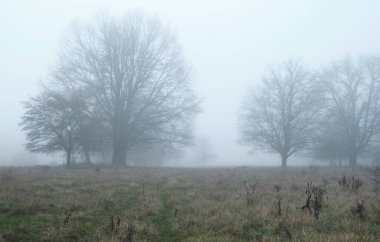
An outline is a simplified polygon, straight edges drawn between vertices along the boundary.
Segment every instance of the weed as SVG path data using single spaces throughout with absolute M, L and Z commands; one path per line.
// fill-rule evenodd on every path
M 127 231 L 125 237 L 123 238 L 122 239 L 123 242 L 132 242 L 133 240 L 134 235 L 135 231 L 135 228 L 133 224 L 131 223 L 129 223 L 127 227 Z
M 275 184 L 274 187 L 275 191 L 278 192 L 281 190 L 282 186 L 279 184 Z
M 338 180 L 338 182 L 341 188 L 342 188 L 345 190 L 350 190 L 356 192 L 363 186 L 363 181 L 359 178 L 355 178 L 353 175 L 350 180 L 350 178 L 349 178 L 344 174 L 342 178 Z
M 361 179 L 357 178 L 356 179 L 353 175 L 352 177 L 352 181 L 351 186 L 352 191 L 356 191 L 355 192 L 359 190 L 359 187 L 360 189 L 363 185 L 363 181 Z
M 312 185 L 312 182 L 308 182 L 305 192 L 307 196 L 306 202 L 304 206 L 302 206 L 302 210 L 306 209 L 307 208 L 309 212 L 309 214 L 313 214 L 314 216 L 317 220 L 319 219 L 319 215 L 322 208 L 324 189 Z
M 277 203 L 278 216 L 281 216 L 282 212 L 281 205 L 281 199 L 280 197 Z
M 254 193 L 255 193 L 258 182 L 257 182 L 253 185 L 247 182 L 244 182 L 243 184 L 246 194 L 245 193 L 247 205 L 252 205 L 254 200 Z
M 65 212 L 63 223 L 63 226 L 67 226 L 69 224 L 72 213 L 71 215 L 71 211 L 66 211 L 68 212 Z
M 361 200 L 356 201 L 354 205 L 351 210 L 353 214 L 359 217 L 359 218 L 363 220 L 365 217 L 365 210 L 364 201 L 363 199 Z
M 280 222 L 277 227 L 275 231 L 275 233 L 279 235 L 281 237 L 287 240 L 292 240 L 292 235 L 289 229 L 284 222 Z
M 110 228 L 112 233 L 114 233 L 115 229 L 114 221 L 114 217 L 112 215 L 110 218 Z

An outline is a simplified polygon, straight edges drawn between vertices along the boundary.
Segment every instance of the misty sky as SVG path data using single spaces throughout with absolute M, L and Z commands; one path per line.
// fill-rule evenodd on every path
M 187 60 L 194 70 L 194 88 L 202 100 L 203 113 L 196 119 L 196 136 L 209 138 L 218 156 L 216 163 L 224 165 L 239 165 L 243 164 L 258 165 L 266 158 L 256 153 L 248 154 L 249 148 L 238 145 L 237 116 L 243 96 L 247 94 L 247 88 L 255 86 L 267 69 L 268 65 L 291 58 L 301 60 L 309 67 L 317 68 L 348 54 L 355 56 L 361 54 L 380 54 L 380 1 L 318 0 L 291 1 L 279 0 L 246 1 L 240 0 L 220 1 L 194 0 L 190 1 L 136 0 L 113 1 L 65 0 L 55 1 L 51 0 L 37 1 L 0 0 L 0 114 L 0 164 L 9 164 L 16 153 L 23 151 L 24 136 L 18 125 L 22 112 L 21 101 L 26 100 L 28 96 L 38 94 L 40 82 L 46 78 L 57 57 L 61 37 L 73 20 L 91 21 L 98 11 L 104 10 L 113 15 L 120 16 L 131 10 L 137 10 L 156 15 L 165 23 L 169 23 L 177 34 Z M 292 165 L 292 157 L 288 162 Z

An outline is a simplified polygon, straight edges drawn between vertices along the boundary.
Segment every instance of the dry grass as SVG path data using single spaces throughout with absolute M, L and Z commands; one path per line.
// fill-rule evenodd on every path
M 365 171 L 359 170 L 354 172 L 350 170 L 312 167 L 308 168 L 265 168 L 205 169 L 133 168 L 74 169 L 70 170 L 56 168 L 46 169 L 36 168 L 9 168 L 0 170 L 0 241 L 285 241 L 376 241 L 380 236 L 380 198 L 367 178 Z M 302 210 L 307 198 L 305 191 L 309 182 L 325 191 L 318 220 L 306 210 Z M 348 177 L 354 176 L 364 182 L 358 190 L 342 188 L 338 183 L 344 174 Z M 247 184 L 256 185 L 247 203 Z

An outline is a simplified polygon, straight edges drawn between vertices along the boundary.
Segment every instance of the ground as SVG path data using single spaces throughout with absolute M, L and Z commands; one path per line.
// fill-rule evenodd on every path
M 276 168 L 258 168 L 250 167 L 199 169 L 171 168 L 80 168 L 67 170 L 63 168 L 33 167 L 31 168 L 1 168 L 0 173 L 0 241 L 376 241 L 380 236 L 380 196 L 368 178 L 368 171 L 361 169 L 354 171 L 349 169 L 320 167 Z M 314 210 L 302 209 L 307 199 L 306 191 L 308 182 L 312 182 L 311 186 L 323 190 L 322 205 L 318 218 L 314 214 Z M 351 184 L 345 187 L 338 182 L 345 175 L 351 183 L 352 177 L 364 183 L 353 189 Z M 360 204 L 365 205 L 360 210 Z

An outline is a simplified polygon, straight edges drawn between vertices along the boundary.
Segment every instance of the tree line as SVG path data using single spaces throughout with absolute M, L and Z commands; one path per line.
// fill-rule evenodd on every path
M 239 119 L 241 138 L 243 143 L 276 153 L 281 157 L 283 167 L 287 166 L 287 159 L 294 154 L 303 151 L 309 152 L 315 159 L 328 160 L 333 164 L 347 162 L 350 166 L 355 167 L 360 156 L 370 156 L 379 148 L 380 122 L 380 56 L 362 56 L 358 58 L 345 57 L 320 70 L 311 70 L 307 68 L 298 61 L 288 61 L 271 67 L 265 77 L 263 77 L 259 87 L 251 91 L 244 101 Z
M 191 69 L 184 59 L 181 49 L 175 36 L 168 26 L 163 25 L 158 19 L 135 13 L 131 13 L 120 19 L 101 14 L 93 24 L 75 24 L 62 41 L 63 45 L 49 77 L 43 84 L 40 93 L 24 102 L 24 113 L 20 124 L 27 137 L 26 148 L 32 152 L 53 153 L 63 151 L 66 156 L 66 165 L 70 166 L 73 155 L 81 155 L 87 164 L 91 162 L 91 154 L 95 152 L 111 152 L 113 165 L 125 165 L 129 152 L 153 150 L 153 156 L 160 156 L 167 151 L 174 151 L 192 142 L 193 120 L 200 111 L 198 98 L 192 89 Z M 364 56 L 354 59 L 349 57 L 339 60 L 320 70 L 311 70 L 298 61 L 289 61 L 272 66 L 257 87 L 250 92 L 244 100 L 239 118 L 239 129 L 243 143 L 279 154 L 283 167 L 287 166 L 287 159 L 296 153 L 308 151 L 315 158 L 341 164 L 347 159 L 349 166 L 356 166 L 359 156 L 366 155 L 377 149 L 380 126 L 380 56 Z

